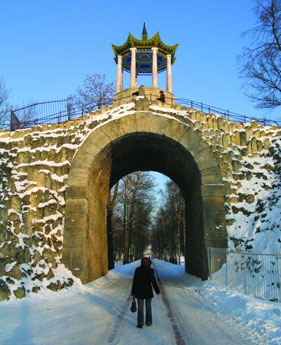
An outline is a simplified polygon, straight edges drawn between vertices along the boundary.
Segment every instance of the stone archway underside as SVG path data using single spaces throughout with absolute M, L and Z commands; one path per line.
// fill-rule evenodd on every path
M 122 177 L 132 172 L 140 170 L 145 171 L 153 170 L 164 174 L 171 178 L 180 188 L 185 198 L 186 204 L 186 226 L 187 232 L 186 271 L 204 279 L 208 277 L 208 270 L 206 248 L 210 246 L 217 247 L 227 247 L 224 208 L 224 188 L 218 163 L 205 142 L 189 127 L 174 119 L 153 114 L 149 112 L 138 112 L 110 121 L 93 131 L 80 148 L 72 162 L 66 194 L 66 212 L 64 238 L 63 261 L 84 284 L 107 273 L 106 205 L 109 189 Z

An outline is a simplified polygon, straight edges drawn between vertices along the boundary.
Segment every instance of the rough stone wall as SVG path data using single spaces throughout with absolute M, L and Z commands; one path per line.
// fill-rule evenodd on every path
M 256 249 L 261 252 L 267 249 L 266 243 L 268 238 L 266 231 L 275 232 L 275 239 L 279 244 L 277 250 L 280 250 L 281 236 L 281 212 L 280 207 L 281 173 L 281 128 L 274 126 L 263 126 L 254 121 L 250 123 L 237 123 L 213 114 L 205 114 L 189 109 L 189 125 L 199 132 L 202 137 L 209 145 L 219 162 L 225 186 L 225 206 L 229 248 L 233 247 L 241 249 L 248 249 L 257 248 L 258 234 L 263 237 L 264 245 Z M 277 219 L 266 219 L 266 211 L 275 207 L 277 211 Z
M 104 122 L 142 109 L 142 104 L 129 103 L 111 108 L 104 108 L 79 119 L 62 124 L 44 125 L 14 132 L 0 131 L 0 296 L 0 300 L 12 298 L 22 298 L 29 292 L 36 292 L 44 287 L 55 291 L 73 284 L 73 275 L 61 265 L 65 208 L 65 192 L 71 161 L 83 141 L 92 130 Z M 217 156 L 221 169 L 226 189 L 226 204 L 227 221 L 230 237 L 239 242 L 239 236 L 234 236 L 240 224 L 236 222 L 236 214 L 245 212 L 242 203 L 258 204 L 257 195 L 243 190 L 243 181 L 255 178 L 261 188 L 268 190 L 273 188 L 275 175 L 281 174 L 276 169 L 275 159 L 280 163 L 280 128 L 273 127 L 263 127 L 254 122 L 250 124 L 238 124 L 213 114 L 204 114 L 192 109 L 181 108 L 178 104 L 171 108 L 161 104 L 154 104 L 149 107 L 152 112 L 166 116 L 171 116 L 189 126 L 199 133 Z

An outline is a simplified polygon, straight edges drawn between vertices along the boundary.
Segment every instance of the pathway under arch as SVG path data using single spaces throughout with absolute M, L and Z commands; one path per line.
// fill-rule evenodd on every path
M 203 139 L 188 126 L 175 119 L 142 111 L 112 120 L 100 126 L 91 133 L 80 147 L 73 160 L 71 165 L 66 193 L 66 207 L 63 252 L 63 261 L 69 269 L 85 283 L 93 280 L 107 273 L 107 259 L 106 206 L 109 190 L 120 178 L 134 171 L 146 171 L 153 170 L 164 174 L 171 178 L 180 188 L 184 196 L 186 204 L 186 227 L 187 231 L 186 266 L 186 271 L 204 279 L 208 277 L 208 268 L 206 248 L 210 246 L 222 248 L 227 246 L 227 241 L 224 208 L 224 187 L 218 162 Z

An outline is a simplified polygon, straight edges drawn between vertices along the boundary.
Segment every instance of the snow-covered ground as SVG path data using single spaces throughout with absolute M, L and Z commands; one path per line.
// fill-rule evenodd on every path
M 0 344 L 7 345 L 57 345 L 71 344 L 75 345 L 132 344 L 136 345 L 141 344 L 180 344 L 178 334 L 176 339 L 175 326 L 180 331 L 180 335 L 185 344 L 199 345 L 240 344 L 281 344 L 281 304 L 255 299 L 224 287 L 220 287 L 209 281 L 204 282 L 199 279 L 185 273 L 183 266 L 178 266 L 154 259 L 154 266 L 159 277 L 168 300 L 173 316 L 168 315 L 168 310 L 163 300 L 163 296 L 153 298 L 153 326 L 136 329 L 136 314 L 130 313 L 130 291 L 134 270 L 139 265 L 139 261 L 111 270 L 108 275 L 84 286 L 77 280 L 72 288 L 55 293 L 45 291 L 38 294 L 31 294 L 21 300 L 4 301 L 0 303 Z

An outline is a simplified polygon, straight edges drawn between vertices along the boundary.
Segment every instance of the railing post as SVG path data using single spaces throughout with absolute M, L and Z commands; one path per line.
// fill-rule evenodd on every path
M 208 247 L 207 250 L 208 256 L 208 260 L 209 276 L 212 281 L 212 264 L 211 251 L 211 247 Z
M 21 128 L 21 123 L 13 110 L 11 110 L 10 127 L 10 131 L 13 131 Z
M 227 249 L 225 249 L 225 255 L 226 269 L 226 281 L 225 285 L 228 286 L 228 256 Z
M 13 112 L 11 109 L 10 120 L 10 131 L 12 131 L 12 122 Z
M 279 286 L 277 286 L 279 290 L 279 301 L 278 301 L 280 304 L 281 300 L 281 255 L 279 251 L 279 250 L 278 246 L 276 249 L 277 261 L 278 277 L 279 282 Z
M 67 100 L 67 117 L 69 121 L 71 118 L 71 112 L 73 104 L 73 100 L 72 97 L 69 97 Z

